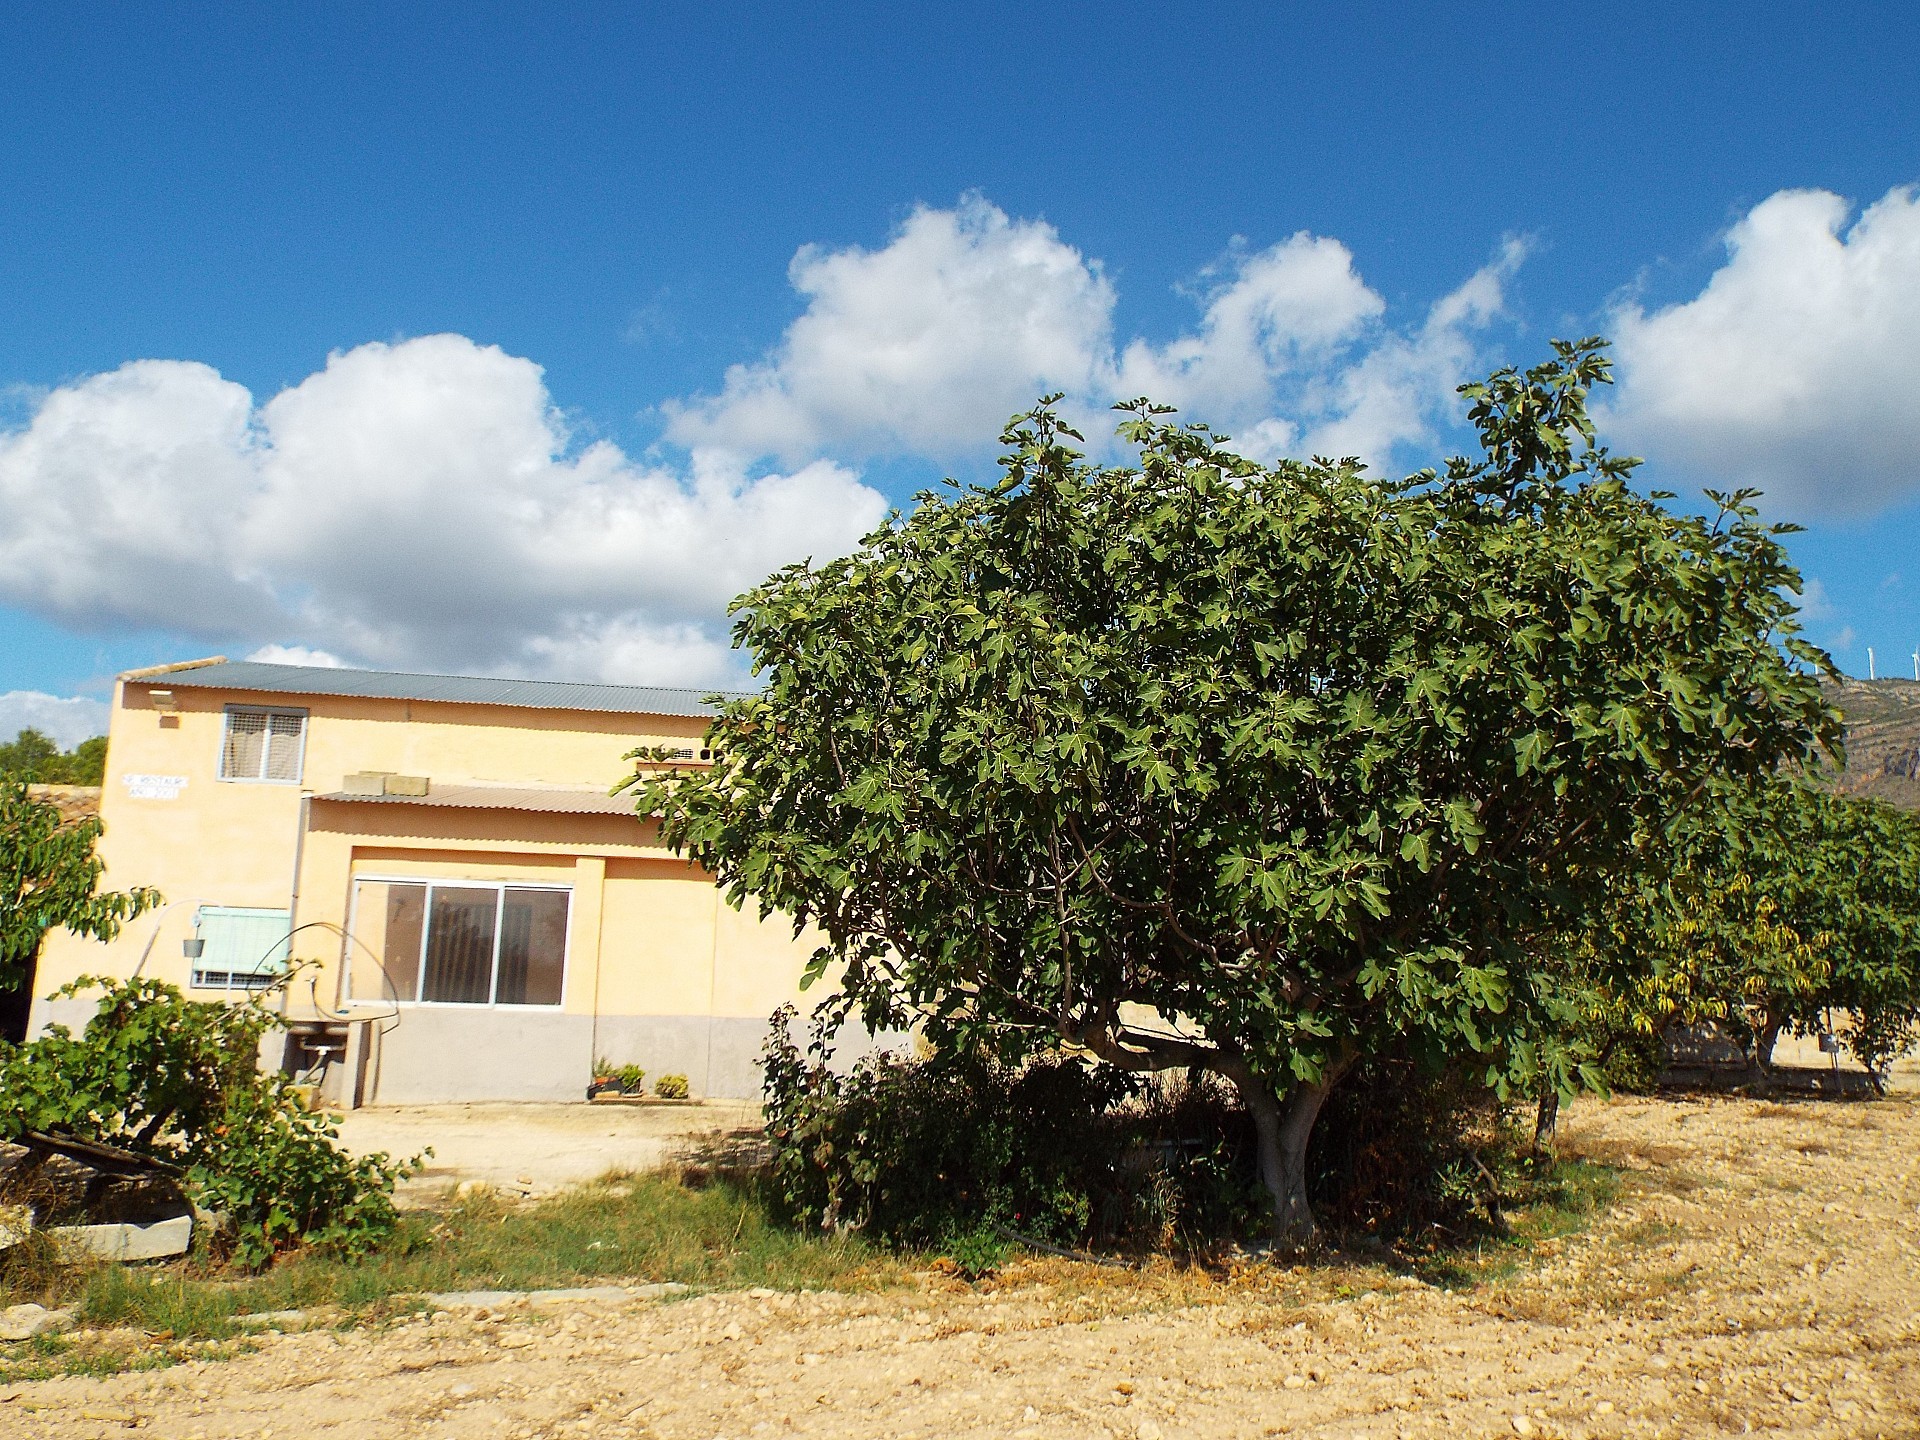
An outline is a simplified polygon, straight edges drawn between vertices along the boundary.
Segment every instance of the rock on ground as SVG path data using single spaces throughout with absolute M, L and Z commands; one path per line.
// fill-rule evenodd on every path
M 0 1341 L 17 1342 L 33 1339 L 39 1336 L 60 1333 L 73 1327 L 73 1319 L 70 1311 L 63 1309 L 49 1309 L 33 1302 L 6 1307 L 0 1314 Z

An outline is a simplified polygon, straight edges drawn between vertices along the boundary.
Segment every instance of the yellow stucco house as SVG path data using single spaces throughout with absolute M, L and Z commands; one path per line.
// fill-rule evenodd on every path
M 698 766 L 709 710 L 700 691 L 375 672 L 212 660 L 126 673 L 115 686 L 102 811 L 107 887 L 157 886 L 167 903 L 105 945 L 56 931 L 41 956 L 29 1033 L 53 1021 L 84 1022 L 89 1002 L 44 998 L 80 974 L 144 975 L 178 984 L 194 999 L 239 998 L 308 961 L 274 999 L 291 1021 L 285 1063 L 319 1073 L 340 1104 L 581 1099 L 596 1058 L 688 1075 L 695 1097 L 757 1095 L 757 1056 L 772 1010 L 794 999 L 809 944 L 784 923 L 731 909 L 710 876 L 669 853 L 629 799 L 607 794 L 635 747 L 667 746 L 670 764 Z

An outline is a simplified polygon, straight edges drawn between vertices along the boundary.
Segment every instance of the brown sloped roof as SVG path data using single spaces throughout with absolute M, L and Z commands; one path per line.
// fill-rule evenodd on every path
M 32 799 L 51 802 L 57 809 L 63 822 L 69 823 L 100 814 L 102 788 L 59 784 L 30 784 L 27 791 Z

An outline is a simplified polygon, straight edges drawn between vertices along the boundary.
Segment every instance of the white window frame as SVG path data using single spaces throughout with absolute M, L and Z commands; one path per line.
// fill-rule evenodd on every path
M 355 874 L 349 913 L 347 959 L 342 972 L 347 1006 L 402 1007 L 441 1010 L 495 1010 L 549 1014 L 566 1010 L 572 978 L 572 937 L 575 920 L 574 885 L 562 882 L 481 879 L 441 876 Z M 359 997 L 352 993 L 352 970 L 357 951 L 360 889 L 362 884 L 419 885 L 427 889 L 422 921 L 421 947 L 415 972 L 414 995 L 421 991 L 430 937 L 434 886 L 458 889 L 490 889 L 496 892 L 493 950 L 490 971 L 490 998 L 485 1002 Z M 547 1004 L 497 1002 L 498 972 L 503 926 L 504 892 L 509 889 L 554 891 L 568 896 L 566 931 L 563 941 L 561 995 L 557 1003 Z
M 224 706 L 216 766 L 216 776 L 221 782 L 240 784 L 281 785 L 299 786 L 304 779 L 305 753 L 310 725 L 310 711 L 301 707 L 231 704 Z M 236 713 L 268 716 L 269 731 L 262 745 L 262 770 L 266 765 L 271 754 L 271 716 L 295 716 L 300 722 L 299 747 L 294 776 L 290 779 L 280 779 L 259 775 L 253 776 L 231 775 L 227 773 L 228 742 L 232 718 Z

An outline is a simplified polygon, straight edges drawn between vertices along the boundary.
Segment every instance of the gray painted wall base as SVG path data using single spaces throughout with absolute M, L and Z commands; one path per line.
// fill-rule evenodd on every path
M 759 1061 L 769 1023 L 765 1017 L 651 1016 L 588 1016 L 553 1012 L 421 1006 L 374 1014 L 361 1094 L 364 1104 L 416 1104 L 503 1101 L 583 1101 L 596 1059 L 641 1065 L 651 1081 L 666 1073 L 685 1074 L 695 1098 L 758 1099 L 763 1085 Z M 29 1034 L 37 1034 L 54 1021 L 79 1031 L 97 1008 L 92 1000 L 37 1001 Z M 845 1068 L 874 1050 L 904 1048 L 907 1036 L 868 1036 L 851 1025 L 837 1037 L 834 1068 Z
M 762 1017 L 652 1016 L 586 1016 L 519 1011 L 407 1008 L 377 1026 L 363 1085 L 363 1104 L 408 1104 L 487 1101 L 582 1101 L 596 1060 L 642 1066 L 650 1083 L 665 1073 L 685 1074 L 694 1098 L 758 1099 L 762 1092 L 761 1054 L 770 1022 Z M 843 1070 L 877 1049 L 905 1049 L 910 1037 L 898 1034 L 874 1036 L 849 1026 L 836 1037 L 834 1067 Z
M 766 1018 L 683 1016 L 608 1016 L 600 1018 L 598 1030 L 598 1056 L 616 1064 L 635 1063 L 646 1070 L 649 1083 L 666 1073 L 686 1074 L 693 1096 L 704 1098 L 759 1098 L 762 1082 L 758 1058 L 769 1026 Z
M 590 1074 L 591 1017 L 561 1013 L 443 1008 L 407 1007 L 376 1023 L 361 1095 L 366 1104 L 414 1104 L 471 1101 L 565 1101 L 583 1099 Z

